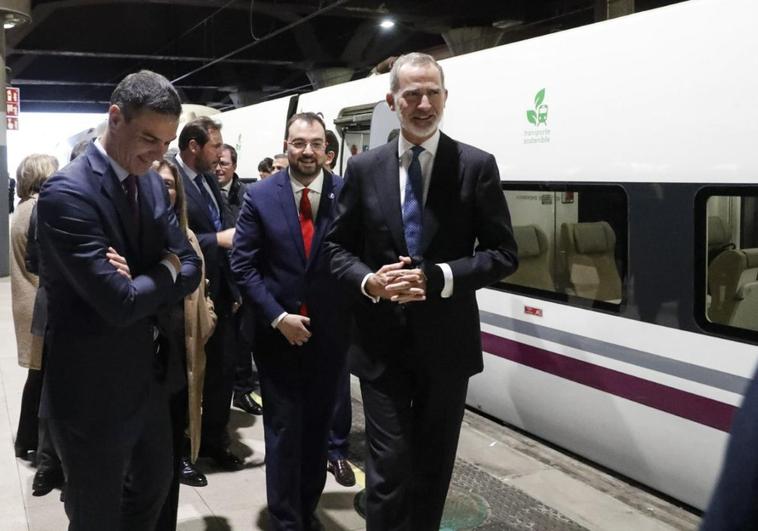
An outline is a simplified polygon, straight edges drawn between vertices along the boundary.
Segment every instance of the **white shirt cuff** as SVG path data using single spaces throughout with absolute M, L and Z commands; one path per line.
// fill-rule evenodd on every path
M 444 284 L 442 290 L 440 294 L 441 298 L 448 298 L 452 296 L 453 292 L 453 286 L 454 282 L 452 270 L 448 263 L 440 263 L 436 264 L 442 271 L 444 280 Z
M 282 312 L 278 317 L 274 319 L 271 323 L 272 328 L 276 329 L 281 321 L 289 314 L 286 312 Z
M 160 264 L 164 265 L 168 270 L 172 277 L 172 279 L 175 283 L 178 275 L 178 274 L 170 260 L 166 258 L 166 259 L 161 260 Z
M 369 278 L 373 273 L 368 273 L 363 279 L 361 283 L 361 292 L 367 297 L 374 303 L 378 302 L 380 298 L 369 295 L 365 288 L 365 286 Z

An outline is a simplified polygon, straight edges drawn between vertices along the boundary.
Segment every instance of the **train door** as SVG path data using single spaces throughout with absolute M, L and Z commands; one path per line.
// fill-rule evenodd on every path
M 337 166 L 338 174 L 343 175 L 347 164 L 350 157 L 378 146 L 388 141 L 394 131 L 399 131 L 399 122 L 394 112 L 390 110 L 385 100 L 379 102 L 348 107 L 341 109 L 334 123 L 342 140 L 340 148 L 340 161 Z

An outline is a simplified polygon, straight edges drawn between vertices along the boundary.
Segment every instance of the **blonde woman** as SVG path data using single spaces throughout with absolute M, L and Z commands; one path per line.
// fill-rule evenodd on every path
M 21 411 L 15 446 L 15 456 L 35 462 L 38 467 L 33 483 L 33 495 L 41 496 L 62 485 L 63 477 L 60 462 L 54 450 L 44 422 L 37 420 L 42 381 L 44 325 L 44 297 L 40 297 L 35 306 L 35 301 L 38 297 L 39 281 L 34 238 L 36 222 L 36 205 L 39 192 L 45 180 L 59 168 L 56 157 L 43 154 L 32 154 L 23 159 L 17 170 L 17 193 L 20 200 L 11 223 L 11 278 L 12 308 L 15 330 L 19 365 L 29 369 L 22 397 Z

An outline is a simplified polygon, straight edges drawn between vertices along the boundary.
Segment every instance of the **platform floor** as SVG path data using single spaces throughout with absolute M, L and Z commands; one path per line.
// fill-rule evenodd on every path
M 445 529 L 518 530 L 544 531 L 551 530 L 643 531 L 696 530 L 700 519 L 690 512 L 521 434 L 467 410 L 462 429 L 457 461 L 443 524 Z M 11 312 L 9 279 L 0 280 L 0 519 L 0 529 L 7 531 L 65 531 L 67 523 L 58 491 L 39 498 L 31 497 L 31 486 L 34 470 L 24 461 L 14 458 L 13 445 L 26 371 L 17 365 Z M 265 453 L 261 418 L 232 410 L 233 438 L 236 451 L 246 456 L 247 468 L 238 472 L 220 472 L 201 460 L 200 468 L 208 475 L 209 485 L 202 488 L 181 487 L 178 529 L 182 531 L 216 531 L 265 529 Z M 340 487 L 329 474 L 318 513 L 329 531 L 365 529 L 365 524 L 354 508 L 355 499 L 361 488 L 360 484 L 352 488 Z M 354 415 L 351 458 L 359 468 L 366 457 L 359 391 L 353 385 Z M 358 468 L 359 484 L 364 477 Z

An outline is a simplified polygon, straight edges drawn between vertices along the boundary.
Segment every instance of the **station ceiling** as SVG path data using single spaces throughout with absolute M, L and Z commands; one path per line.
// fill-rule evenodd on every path
M 439 58 L 498 44 L 503 44 L 592 23 L 605 17 L 606 0 L 173 0 L 32 0 L 32 22 L 6 31 L 8 84 L 20 87 L 22 111 L 74 112 L 105 112 L 110 94 L 118 81 L 128 73 L 144 68 L 159 72 L 175 83 L 185 102 L 206 105 L 225 110 L 299 92 L 305 92 L 337 80 L 358 79 L 385 65 L 387 58 L 411 51 L 427 51 Z M 675 3 L 681 0 L 633 0 L 635 12 Z M 378 24 L 387 17 L 396 22 L 392 29 L 382 29 Z

